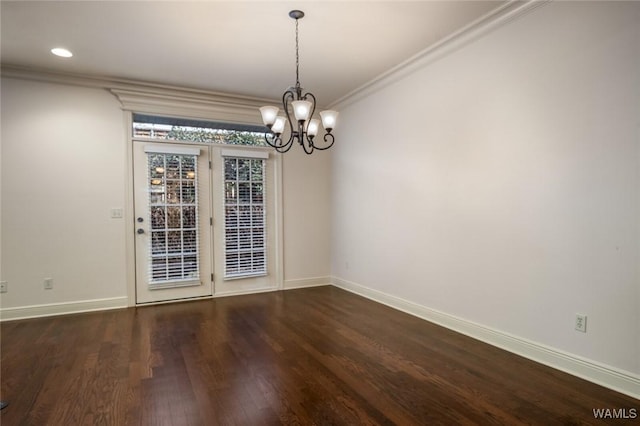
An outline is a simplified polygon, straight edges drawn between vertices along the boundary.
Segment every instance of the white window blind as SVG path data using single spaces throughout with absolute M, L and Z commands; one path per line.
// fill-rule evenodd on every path
M 150 289 L 194 285 L 200 285 L 198 221 L 198 189 L 197 150 L 165 152 L 148 149 L 148 181 L 150 236 L 149 253 L 149 285 Z
M 224 273 L 226 279 L 237 278 L 267 274 L 266 235 L 266 188 L 265 184 L 266 164 L 265 155 L 252 151 L 250 156 L 237 151 L 223 151 L 224 169 L 225 247 L 225 262 Z

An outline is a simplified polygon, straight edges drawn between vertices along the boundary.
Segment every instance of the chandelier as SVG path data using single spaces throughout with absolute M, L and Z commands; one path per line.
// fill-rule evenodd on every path
M 269 128 L 270 132 L 265 134 L 265 141 L 277 151 L 282 153 L 286 152 L 292 147 L 294 140 L 298 142 L 307 154 L 311 154 L 315 149 L 326 150 L 334 144 L 334 136 L 331 132 L 335 128 L 338 112 L 331 110 L 327 110 L 320 112 L 323 126 L 326 131 L 320 144 L 316 146 L 320 120 L 313 118 L 316 105 L 316 98 L 311 92 L 304 93 L 299 81 L 298 22 L 304 16 L 304 12 L 297 10 L 291 10 L 288 15 L 296 21 L 296 85 L 285 90 L 282 100 L 283 109 L 286 116 L 279 115 L 279 108 L 275 106 L 262 106 L 260 110 L 264 124 Z M 285 143 L 283 136 L 287 123 L 289 128 L 289 136 Z

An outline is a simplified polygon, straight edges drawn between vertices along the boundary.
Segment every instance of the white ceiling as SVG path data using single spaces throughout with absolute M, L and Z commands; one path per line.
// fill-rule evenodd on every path
M 302 9 L 306 15 L 300 22 L 300 79 L 302 86 L 316 95 L 320 104 L 327 105 L 501 5 L 503 1 L 318 1 L 277 2 L 273 1 L 201 1 L 197 2 L 133 1 L 1 1 L 1 64 L 87 75 L 129 79 L 266 98 L 279 99 L 285 89 L 295 83 L 295 21 L 288 17 L 289 10 Z M 49 54 L 50 49 L 59 45 L 74 52 L 74 58 L 62 59 Z

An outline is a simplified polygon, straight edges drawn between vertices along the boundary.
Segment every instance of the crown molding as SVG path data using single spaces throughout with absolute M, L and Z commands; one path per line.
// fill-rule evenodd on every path
M 493 10 L 476 20 L 390 69 L 331 103 L 327 108 L 340 110 L 349 105 L 378 91 L 412 73 L 480 38 L 490 32 L 522 16 L 540 6 L 553 0 L 510 0 L 501 6 Z
M 134 80 L 56 72 L 48 70 L 25 67 L 8 64 L 2 64 L 2 77 L 103 89 L 113 94 L 121 103 L 123 110 L 154 114 L 166 114 L 174 116 L 220 120 L 250 124 L 262 124 L 258 108 L 266 104 L 274 104 L 275 100 L 167 85 Z
M 148 113 L 221 120 L 251 124 L 259 124 L 261 120 L 256 108 L 268 104 L 280 104 L 278 100 L 245 96 L 148 82 L 92 75 L 73 74 L 10 64 L 2 64 L 1 72 L 4 77 L 105 89 L 115 95 L 121 103 L 124 110 Z M 552 0 L 509 0 L 504 4 L 466 26 L 373 79 L 330 104 L 328 109 L 341 109 L 401 79 L 407 75 L 468 44 L 497 28 Z
M 210 95 L 198 95 L 173 91 L 137 89 L 112 88 L 108 89 L 120 102 L 123 110 L 141 113 L 165 115 L 189 118 L 197 118 L 245 124 L 262 124 L 259 108 L 264 102 L 235 99 L 231 97 L 221 97 Z

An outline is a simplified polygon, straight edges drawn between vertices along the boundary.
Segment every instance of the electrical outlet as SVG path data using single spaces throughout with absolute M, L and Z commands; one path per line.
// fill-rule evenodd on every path
M 587 316 L 585 315 L 580 314 L 576 314 L 575 323 L 575 330 L 585 333 L 586 333 L 587 329 Z
M 8 291 L 8 282 L 6 281 L 1 281 L 0 284 L 0 293 L 7 293 Z
M 44 289 L 49 290 L 49 289 L 53 289 L 53 279 L 51 278 L 45 278 L 44 281 Z

